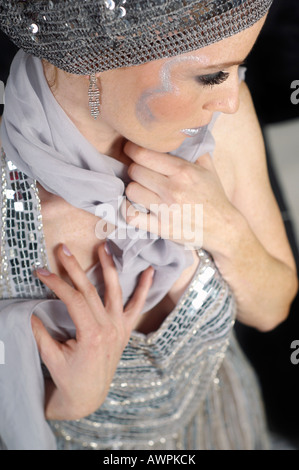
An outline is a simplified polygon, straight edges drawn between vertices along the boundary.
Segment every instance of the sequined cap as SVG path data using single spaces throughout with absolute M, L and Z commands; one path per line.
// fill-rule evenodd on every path
M 93 0 L 0 0 L 0 27 L 16 45 L 28 53 L 44 59 L 61 69 L 73 74 L 86 75 L 115 68 L 142 64 L 151 61 L 192 51 L 229 37 L 251 26 L 266 14 L 273 0 Z

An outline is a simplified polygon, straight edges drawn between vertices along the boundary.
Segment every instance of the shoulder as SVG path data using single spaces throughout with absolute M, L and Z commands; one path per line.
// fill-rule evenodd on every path
M 294 268 L 294 262 L 287 238 L 282 218 L 269 179 L 266 154 L 263 136 L 248 87 L 243 81 L 240 87 L 240 103 L 239 110 L 233 115 L 221 115 L 216 122 L 213 134 L 216 142 L 215 153 L 215 166 L 225 190 L 228 186 L 227 195 L 231 202 L 246 219 L 254 233 L 269 253 L 287 263 L 290 267 Z
M 214 132 L 219 138 L 228 130 L 234 130 L 234 134 L 230 136 L 229 140 L 232 144 L 239 140 L 241 133 L 243 136 L 248 135 L 247 130 L 249 125 L 249 130 L 256 133 L 255 138 L 261 138 L 261 131 L 250 92 L 246 83 L 243 80 L 240 85 L 239 98 L 239 107 L 237 112 L 233 114 L 221 114 L 217 120 L 214 127 Z M 247 128 L 243 128 L 245 124 Z
M 222 114 L 217 120 L 214 127 L 213 132 L 216 144 L 214 158 L 216 169 L 226 178 L 228 177 L 227 172 L 229 172 L 230 178 L 230 198 L 235 199 L 237 189 L 239 184 L 242 184 L 244 177 L 250 173 L 252 176 L 252 171 L 259 172 L 261 177 L 262 172 L 266 183 L 267 175 L 266 156 L 263 137 L 253 104 L 250 92 L 244 81 L 240 86 L 240 102 L 238 111 L 234 114 Z

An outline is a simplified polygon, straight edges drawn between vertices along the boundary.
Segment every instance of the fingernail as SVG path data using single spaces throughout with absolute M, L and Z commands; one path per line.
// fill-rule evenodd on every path
M 66 256 L 72 256 L 72 254 L 68 248 L 64 243 L 63 246 L 63 251 Z
M 37 268 L 36 271 L 39 275 L 45 276 L 49 276 L 51 273 L 48 269 L 44 268 Z
M 105 242 L 104 248 L 107 254 L 110 255 L 111 255 L 111 252 L 109 246 L 107 242 Z

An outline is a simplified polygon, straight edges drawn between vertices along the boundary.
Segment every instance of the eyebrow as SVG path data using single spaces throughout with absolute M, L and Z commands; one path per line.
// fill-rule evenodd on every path
M 218 69 L 232 67 L 230 66 L 242 65 L 245 63 L 246 59 L 246 58 L 239 61 L 234 61 L 217 64 L 212 64 L 206 67 L 202 67 L 207 70 L 210 69 Z

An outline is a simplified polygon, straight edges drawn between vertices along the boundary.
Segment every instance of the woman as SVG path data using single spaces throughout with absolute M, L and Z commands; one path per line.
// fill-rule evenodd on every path
M 12 66 L 2 127 L 3 163 L 2 219 L 3 281 L 1 321 L 6 358 L 0 384 L 6 393 L 2 394 L 0 435 L 7 448 L 34 448 L 159 449 L 268 448 L 265 427 L 254 377 L 230 333 L 235 319 L 266 332 L 285 319 L 297 287 L 294 263 L 267 177 L 263 145 L 248 91 L 238 72 L 261 30 L 271 1 L 118 2 L 93 0 L 78 2 L 60 0 L 56 2 L 28 2 L 17 11 L 12 3 L 1 6 L 0 17 L 3 28 L 21 48 Z M 159 210 L 164 206 L 174 209 L 163 218 Z M 37 347 L 43 364 L 45 387 L 40 368 Z M 179 215 L 187 217 L 181 225 Z M 31 334 L 30 318 L 36 342 Z

